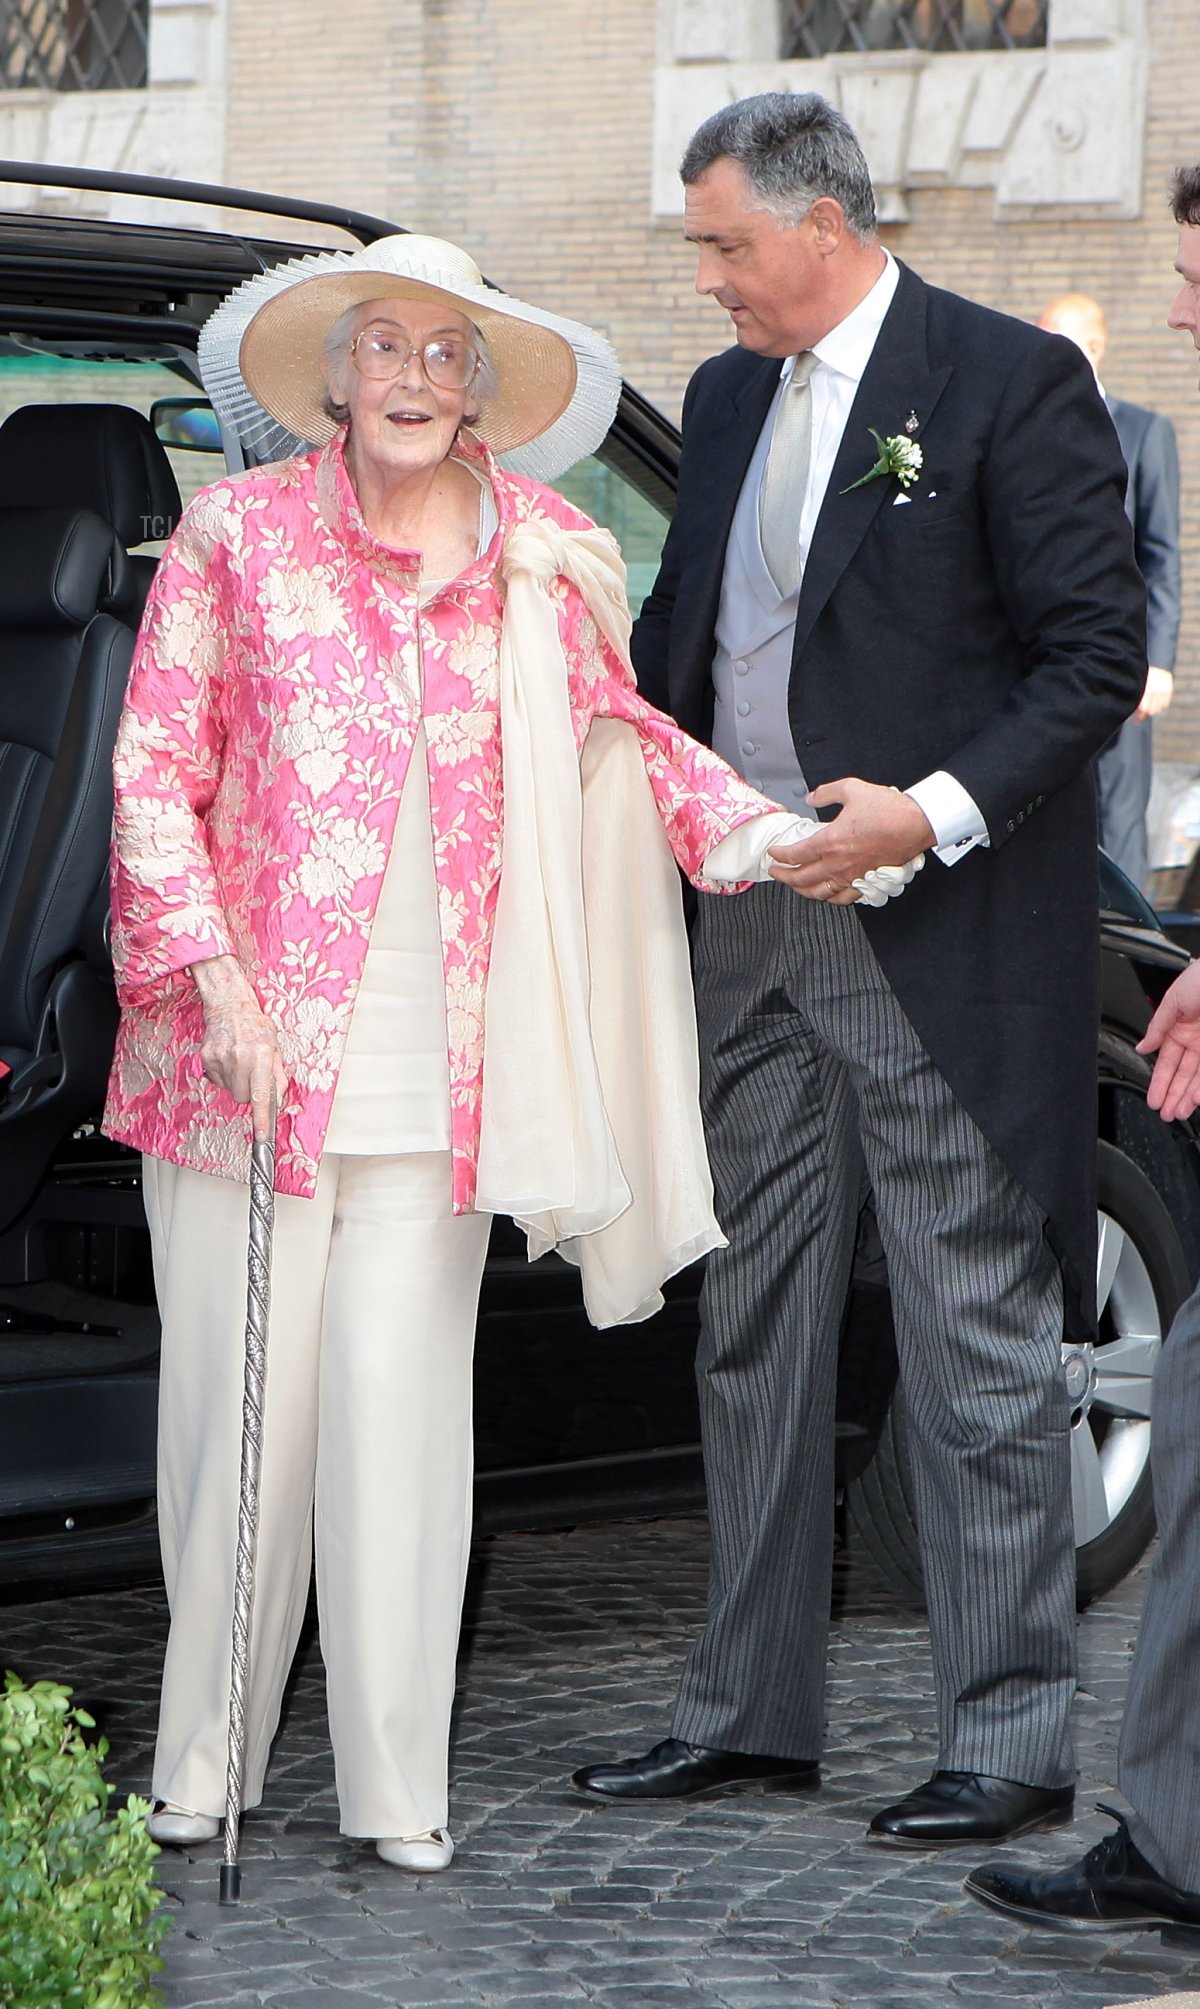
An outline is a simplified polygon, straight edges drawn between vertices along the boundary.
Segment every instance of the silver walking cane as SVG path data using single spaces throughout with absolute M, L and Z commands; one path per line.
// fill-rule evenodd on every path
M 272 1087 L 267 1139 L 255 1139 L 252 1146 L 248 1259 L 248 1291 L 242 1419 L 240 1490 L 232 1630 L 224 1852 L 220 1873 L 220 1903 L 235 1903 L 240 1895 L 239 1834 L 245 1759 L 247 1695 L 259 1509 L 259 1493 L 270 1302 L 270 1279 L 274 1208 L 276 1093 Z

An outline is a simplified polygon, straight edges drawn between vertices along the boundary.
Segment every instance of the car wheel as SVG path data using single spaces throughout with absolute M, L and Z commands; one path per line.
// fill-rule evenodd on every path
M 1063 1365 L 1072 1402 L 1072 1487 L 1077 1553 L 1077 1598 L 1081 1607 L 1113 1587 L 1140 1559 L 1155 1532 L 1151 1483 L 1149 1401 L 1154 1365 L 1175 1312 L 1191 1288 L 1188 1262 L 1172 1217 L 1146 1173 L 1122 1150 L 1102 1140 L 1098 1146 L 1099 1249 L 1098 1278 L 1099 1329 L 1095 1345 L 1064 1344 Z M 892 1587 L 920 1599 L 923 1590 L 906 1415 L 901 1391 L 897 1389 L 872 1464 L 846 1488 L 846 1532 L 850 1549 L 867 1557 Z

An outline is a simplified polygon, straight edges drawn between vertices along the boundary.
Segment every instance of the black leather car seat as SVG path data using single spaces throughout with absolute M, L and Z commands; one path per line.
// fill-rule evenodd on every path
M 157 562 L 152 555 L 136 553 L 134 547 L 169 537 L 183 511 L 178 486 L 166 452 L 146 418 L 137 410 L 114 404 L 25 405 L 0 424 L 0 508 L 92 510 L 111 525 L 130 556 L 137 593 L 134 626 L 139 618 Z
M 6 1230 L 32 1200 L 50 1157 L 65 1133 L 99 1108 L 110 1058 L 117 1014 L 103 937 L 112 807 L 111 754 L 133 651 L 135 591 L 128 557 L 112 526 L 90 510 L 0 508 L 0 1062 L 0 1232 Z

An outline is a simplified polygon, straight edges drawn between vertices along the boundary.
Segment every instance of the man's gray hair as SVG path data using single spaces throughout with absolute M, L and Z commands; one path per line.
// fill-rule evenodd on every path
M 742 167 L 752 191 L 781 227 L 795 228 L 820 196 L 839 202 L 851 233 L 862 242 L 875 238 L 876 210 L 868 167 L 856 134 L 840 113 L 819 93 L 792 94 L 772 92 L 740 100 L 713 113 L 692 136 L 679 171 L 685 186 L 693 183 L 720 159 L 729 158 Z

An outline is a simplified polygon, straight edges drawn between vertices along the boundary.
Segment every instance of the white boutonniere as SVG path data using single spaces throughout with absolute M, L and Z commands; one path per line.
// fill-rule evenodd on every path
M 923 463 L 923 453 L 920 445 L 902 434 L 883 438 L 873 427 L 868 429 L 876 444 L 878 457 L 874 465 L 862 476 L 840 492 L 846 494 L 880 477 L 894 474 L 906 490 L 918 481 Z

